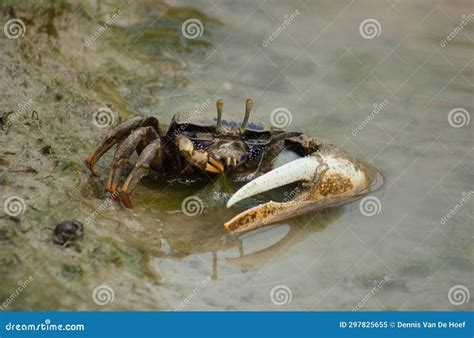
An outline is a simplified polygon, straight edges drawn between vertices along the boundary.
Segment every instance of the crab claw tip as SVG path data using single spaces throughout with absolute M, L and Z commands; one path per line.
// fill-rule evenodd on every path
M 122 203 L 125 207 L 130 209 L 134 207 L 133 206 L 130 200 L 130 198 L 128 194 L 121 193 L 121 201 Z

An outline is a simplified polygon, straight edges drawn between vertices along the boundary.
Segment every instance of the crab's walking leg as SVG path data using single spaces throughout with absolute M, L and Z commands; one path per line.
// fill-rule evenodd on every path
M 97 161 L 114 145 L 120 142 L 124 139 L 134 130 L 140 127 L 152 127 L 161 137 L 162 134 L 158 120 L 154 117 L 148 117 L 134 116 L 121 124 L 114 129 L 110 131 L 97 147 L 91 152 L 85 161 L 85 165 L 90 170 L 93 175 L 98 176 L 98 174 L 95 170 L 94 167 Z
M 140 116 L 136 116 L 127 120 L 117 127 L 109 132 L 106 136 L 101 142 L 90 154 L 85 161 L 85 165 L 91 172 L 94 176 L 98 176 L 97 172 L 93 169 L 96 163 L 102 156 L 105 153 L 115 144 L 127 137 L 130 132 L 135 129 L 143 125 L 145 118 Z
M 133 208 L 129 197 L 135 187 L 142 177 L 147 171 L 149 169 L 150 165 L 160 151 L 161 146 L 161 142 L 159 138 L 157 138 L 145 147 L 141 153 L 133 169 L 130 173 L 120 190 L 120 194 L 121 200 L 124 206 L 128 208 Z
M 119 145 L 115 154 L 113 162 L 106 183 L 105 190 L 110 193 L 113 198 L 117 197 L 116 192 L 117 186 L 120 180 L 122 170 L 137 147 L 140 142 L 147 144 L 159 137 L 156 131 L 151 127 L 142 127 L 132 132 L 124 141 L 122 141 Z

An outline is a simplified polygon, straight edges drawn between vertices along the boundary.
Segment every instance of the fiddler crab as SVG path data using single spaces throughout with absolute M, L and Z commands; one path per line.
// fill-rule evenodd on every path
M 155 117 L 133 116 L 109 132 L 85 160 L 86 165 L 93 175 L 99 176 L 93 166 L 112 146 L 117 145 L 111 168 L 105 183 L 105 191 L 128 208 L 132 207 L 130 196 L 137 184 L 150 168 L 166 174 L 214 176 L 225 175 L 233 182 L 240 182 L 245 184 L 227 199 L 227 209 L 248 198 L 290 184 L 299 184 L 293 197 L 279 202 L 271 201 L 249 208 L 223 224 L 225 229 L 232 233 L 242 232 L 324 208 L 344 204 L 369 192 L 371 181 L 364 164 L 329 142 L 298 132 L 292 132 L 268 126 L 263 123 L 250 121 L 250 114 L 253 104 L 252 99 L 247 99 L 243 123 L 222 119 L 224 105 L 222 99 L 216 102 L 217 114 L 192 111 L 176 113 L 166 131 Z M 121 174 L 135 150 L 138 154 L 138 159 L 122 185 Z

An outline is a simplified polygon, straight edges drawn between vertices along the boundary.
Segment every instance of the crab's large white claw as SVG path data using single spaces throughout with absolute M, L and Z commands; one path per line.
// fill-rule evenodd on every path
M 318 167 L 322 164 L 319 158 L 312 156 L 308 156 L 293 161 L 283 165 L 253 180 L 242 187 L 231 197 L 227 203 L 227 208 L 242 200 L 260 193 L 276 188 L 292 183 L 300 181 L 311 181 L 316 173 Z
M 279 167 L 259 177 L 245 185 L 234 194 L 227 203 L 228 208 L 241 200 L 257 194 L 295 182 L 306 182 L 291 200 L 280 202 L 268 202 L 242 212 L 223 225 L 230 232 L 241 232 L 251 230 L 260 226 L 273 223 L 311 211 L 319 210 L 323 208 L 340 205 L 355 199 L 368 192 L 370 183 L 365 166 L 349 155 L 334 147 L 326 147 L 306 157 L 295 160 Z

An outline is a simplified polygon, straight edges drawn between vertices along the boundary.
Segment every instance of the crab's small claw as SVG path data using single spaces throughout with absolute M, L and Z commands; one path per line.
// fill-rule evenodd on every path
M 205 151 L 201 149 L 196 150 L 191 140 L 184 136 L 178 134 L 177 139 L 178 147 L 181 154 L 188 162 L 194 166 L 198 167 L 207 172 L 214 173 L 218 174 L 224 172 L 224 167 L 220 161 L 214 158 L 209 154 Z
M 294 189 L 290 195 L 292 198 L 282 202 L 271 201 L 247 210 L 239 214 L 224 224 L 225 229 L 232 233 L 248 231 L 264 225 L 270 224 L 312 211 L 344 203 L 368 191 L 369 181 L 364 166 L 348 155 L 341 151 L 331 147 L 285 164 L 259 177 L 245 185 L 233 195 L 227 203 L 227 208 L 242 200 L 260 193 L 295 182 L 303 182 L 302 186 Z
M 207 168 L 212 170 L 207 170 L 213 172 L 220 173 L 224 171 L 224 167 L 221 163 L 221 162 L 209 156 L 208 159 Z M 217 168 L 217 171 L 213 171 L 216 170 Z

